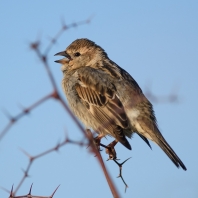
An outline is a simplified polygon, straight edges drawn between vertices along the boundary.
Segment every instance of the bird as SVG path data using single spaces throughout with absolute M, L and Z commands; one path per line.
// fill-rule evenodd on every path
M 131 138 L 134 133 L 138 134 L 146 143 L 150 147 L 149 139 L 150 140 L 157 144 L 165 153 L 175 165 L 178 169 L 180 166 L 183 170 L 187 170 L 187 168 L 174 151 L 165 139 L 159 129 L 152 104 L 146 97 L 138 84 L 130 74 L 110 59 L 104 49 L 92 41 L 86 38 L 82 38 L 74 40 L 64 51 L 54 54 L 65 57 L 63 59 L 57 60 L 54 62 L 62 64 L 61 69 L 63 73 L 62 88 L 66 96 L 70 108 L 76 117 L 85 125 L 86 129 L 91 129 L 98 133 L 98 135 L 95 139 L 99 142 L 104 136 L 112 136 L 115 140 L 107 146 L 112 149 L 110 153 L 112 159 L 116 159 L 116 154 L 113 147 L 119 142 L 131 151 L 132 147 L 126 138 Z

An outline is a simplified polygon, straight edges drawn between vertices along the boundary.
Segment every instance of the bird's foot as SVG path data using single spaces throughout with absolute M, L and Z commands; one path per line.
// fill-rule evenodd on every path
M 117 155 L 115 149 L 116 148 L 114 148 L 118 141 L 116 140 L 114 140 L 114 141 L 110 143 L 110 144 L 106 146 L 106 152 L 109 156 L 110 157 L 106 160 L 116 160 L 117 159 Z

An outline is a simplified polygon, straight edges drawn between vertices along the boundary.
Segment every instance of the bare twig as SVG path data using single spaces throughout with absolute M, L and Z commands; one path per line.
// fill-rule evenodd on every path
M 67 137 L 65 137 L 65 138 L 62 142 L 57 144 L 51 148 L 34 156 L 31 156 L 29 153 L 22 149 L 20 149 L 29 159 L 28 165 L 27 166 L 25 170 L 23 170 L 23 175 L 19 183 L 13 193 L 15 195 L 23 183 L 26 178 L 29 177 L 28 173 L 29 173 L 31 166 L 36 159 L 43 157 L 43 156 L 48 154 L 54 151 L 57 151 L 62 147 L 69 143 L 81 146 L 87 146 L 87 144 L 81 141 L 81 142 L 74 141 L 70 139 Z
M 23 109 L 23 111 L 16 115 L 17 116 L 12 117 L 6 113 L 7 117 L 9 118 L 9 122 L 8 123 L 2 131 L 1 131 L 0 135 L 0 139 L 1 141 L 4 136 L 13 125 L 14 124 L 21 118 L 26 115 L 31 111 L 43 103 L 47 100 L 52 97 L 52 94 L 48 94 L 50 95 L 47 95 L 43 97 L 28 107 Z
M 131 157 L 127 159 L 121 163 L 118 163 L 115 159 L 114 161 L 119 167 L 119 175 L 116 177 L 119 178 L 120 177 L 125 185 L 125 193 L 126 191 L 128 187 L 128 186 L 125 181 L 122 175 L 122 168 L 123 164 L 131 158 Z
M 15 196 L 13 192 L 13 185 L 11 189 L 9 198 L 53 198 L 55 193 L 56 193 L 56 192 L 60 185 L 56 188 L 50 196 L 46 196 L 34 195 L 31 194 L 33 184 L 32 183 L 28 194 L 25 195 Z
M 48 66 L 47 60 L 47 56 L 49 52 L 52 47 L 57 41 L 64 32 L 69 29 L 72 28 L 82 25 L 90 23 L 93 17 L 92 16 L 88 18 L 88 19 L 67 25 L 64 23 L 63 23 L 61 28 L 57 33 L 51 40 L 45 51 L 46 52 L 42 54 L 39 49 L 40 45 L 40 41 L 37 41 L 30 44 L 30 48 L 34 50 L 37 54 L 41 61 L 44 65 L 46 69 L 51 82 L 54 89 L 57 90 L 57 88 L 54 79 L 50 70 Z M 44 102 L 52 96 L 55 98 L 56 98 L 57 91 L 53 91 L 53 96 L 51 93 L 48 95 L 38 100 L 38 101 L 31 105 L 15 116 L 13 117 L 11 116 L 7 113 L 5 113 L 7 116 L 9 120 L 8 124 L 6 125 L 0 133 L 0 139 L 1 141 L 4 136 L 13 125 L 17 121 L 25 115 L 26 115 L 32 110 Z

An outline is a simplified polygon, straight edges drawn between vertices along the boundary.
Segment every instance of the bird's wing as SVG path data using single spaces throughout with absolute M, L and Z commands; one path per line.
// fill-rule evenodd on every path
M 78 78 L 78 82 L 75 87 L 78 95 L 89 111 L 93 116 L 100 124 L 102 128 L 105 128 L 109 135 L 111 135 L 114 137 L 125 146 L 129 149 L 131 149 L 131 147 L 124 135 L 123 130 L 128 127 L 128 120 L 123 106 L 121 102 L 116 94 L 116 87 L 112 84 L 108 75 L 101 71 L 99 71 L 90 67 L 84 67 L 77 70 L 76 74 Z

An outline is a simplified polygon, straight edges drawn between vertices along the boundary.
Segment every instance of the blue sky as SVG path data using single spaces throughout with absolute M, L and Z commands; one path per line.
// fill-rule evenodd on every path
M 197 145 L 198 133 L 197 119 L 198 83 L 197 77 L 198 73 L 198 2 L 194 0 L 156 1 L 93 1 L 89 0 L 75 1 L 56 1 L 51 2 L 37 1 L 31 2 L 18 0 L 11 2 L 0 0 L 0 17 L 1 21 L 0 42 L 1 61 L 0 84 L 1 95 L 0 100 L 0 131 L 4 128 L 8 121 L 2 110 L 7 110 L 12 116 L 20 112 L 20 106 L 28 106 L 45 95 L 51 92 L 52 88 L 43 66 L 33 51 L 29 48 L 29 44 L 34 41 L 40 39 L 42 51 L 49 44 L 49 38 L 54 36 L 61 27 L 62 18 L 68 24 L 86 19 L 91 16 L 95 16 L 90 24 L 77 27 L 66 31 L 54 46 L 48 55 L 49 64 L 61 93 L 61 81 L 62 75 L 59 64 L 54 63 L 54 54 L 65 49 L 72 41 L 78 38 L 89 38 L 105 49 L 111 59 L 126 70 L 133 76 L 144 91 L 147 87 L 151 87 L 153 92 L 158 95 L 167 95 L 174 89 L 179 96 L 179 102 L 175 104 L 153 104 L 161 131 L 166 139 L 185 164 L 188 170 L 177 169 L 158 146 L 151 142 L 152 150 L 136 135 L 130 140 L 133 150 L 129 151 L 121 145 L 117 145 L 117 155 L 122 160 L 132 157 L 125 165 L 123 169 L 123 175 L 129 187 L 126 194 L 124 191 L 124 186 L 120 179 L 115 178 L 118 174 L 118 167 L 112 162 L 105 162 L 108 169 L 122 197 L 182 198 L 193 198 L 198 197 L 198 169 Z M 81 134 L 71 119 L 58 103 L 54 100 L 50 100 L 33 111 L 13 126 L 0 143 L 0 186 L 10 189 L 13 184 L 17 185 L 22 176 L 22 171 L 28 163 L 27 157 L 18 149 L 22 148 L 33 156 L 51 147 L 64 138 L 65 130 L 73 140 L 81 140 Z M 33 193 L 39 195 L 50 195 L 57 185 L 62 184 L 54 197 L 112 197 L 103 174 L 95 158 L 87 152 L 87 149 L 72 145 L 67 145 L 57 153 L 52 153 L 35 161 L 29 173 L 31 177 L 27 178 L 17 194 L 20 195 L 28 193 L 29 186 L 34 182 Z M 0 189 L 0 197 L 9 197 L 6 192 Z M 108 158 L 103 150 L 102 154 L 104 159 Z M 104 143 L 110 142 L 113 138 L 109 138 Z

